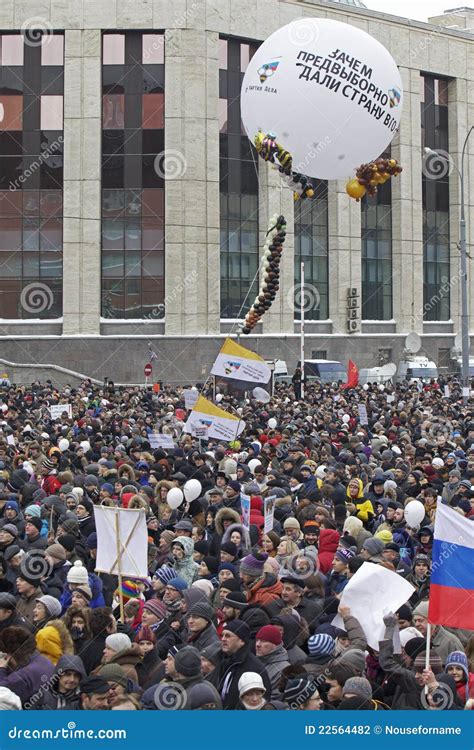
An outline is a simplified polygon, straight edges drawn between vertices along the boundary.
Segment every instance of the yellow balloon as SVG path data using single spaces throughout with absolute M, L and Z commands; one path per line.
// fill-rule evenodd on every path
M 346 191 L 349 196 L 354 199 L 359 200 L 366 194 L 366 188 L 362 185 L 360 183 L 358 179 L 355 178 L 348 181 L 346 185 Z

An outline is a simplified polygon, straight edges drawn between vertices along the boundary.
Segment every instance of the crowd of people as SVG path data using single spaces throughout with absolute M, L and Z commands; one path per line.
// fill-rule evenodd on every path
M 427 669 L 426 640 L 434 520 L 439 499 L 467 519 L 474 520 L 474 411 L 454 384 L 447 395 L 437 384 L 355 387 L 307 386 L 304 401 L 297 400 L 292 385 L 277 386 L 269 403 L 225 394 L 219 404 L 245 420 L 245 430 L 235 442 L 200 441 L 183 431 L 184 397 L 182 388 L 121 388 L 109 383 L 101 389 L 85 380 L 80 387 L 55 388 L 50 382 L 0 388 L 0 709 L 7 710 L 221 710 L 459 710 L 474 708 L 474 632 L 433 626 Z M 96 570 L 97 540 L 93 508 L 98 504 L 144 510 L 148 532 L 148 576 L 144 579 L 122 579 Z M 377 650 L 369 647 L 362 625 L 341 601 L 345 586 L 366 561 L 382 566 L 411 582 L 415 593 L 398 610 L 384 617 L 385 632 Z M 197 478 L 203 490 L 198 498 L 173 509 L 166 501 L 169 491 Z M 426 517 L 411 528 L 404 514 L 413 500 L 422 502 Z M 149 434 L 159 432 L 173 437 L 175 449 L 152 449 Z M 275 497 L 273 529 L 264 534 L 264 498 Z M 250 497 L 250 522 L 243 524 L 242 497 Z M 62 415 L 52 420 L 50 407 L 65 404 Z M 361 420 L 359 404 L 366 406 L 367 420 Z

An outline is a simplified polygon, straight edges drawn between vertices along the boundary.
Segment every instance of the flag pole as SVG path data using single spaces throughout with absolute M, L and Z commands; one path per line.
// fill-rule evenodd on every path
M 305 266 L 304 262 L 301 262 L 301 269 L 300 276 L 301 274 L 300 311 L 300 352 L 301 374 L 301 400 L 304 400 L 305 382 L 305 343 L 304 339 L 305 331 L 305 280 L 304 276 L 305 272 Z
M 121 559 L 120 541 L 119 520 L 119 513 L 118 510 L 115 514 L 115 529 L 116 535 L 117 557 L 118 585 L 119 597 L 120 615 L 120 619 L 123 624 L 125 622 L 124 615 L 124 606 L 122 584 Z
M 428 670 L 430 665 L 430 658 L 431 636 L 431 623 L 427 622 L 427 640 L 426 644 L 425 663 L 425 670 Z M 428 685 L 425 685 L 424 692 L 426 697 L 428 693 Z

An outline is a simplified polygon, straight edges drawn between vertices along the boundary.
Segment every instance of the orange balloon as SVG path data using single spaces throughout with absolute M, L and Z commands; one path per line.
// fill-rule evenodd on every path
M 349 196 L 354 199 L 359 200 L 366 194 L 366 188 L 362 185 L 360 183 L 358 179 L 355 178 L 348 181 L 346 185 L 346 191 Z

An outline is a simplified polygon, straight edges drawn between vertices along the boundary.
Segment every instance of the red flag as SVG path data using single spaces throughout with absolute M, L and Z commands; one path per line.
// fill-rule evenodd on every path
M 348 381 L 340 387 L 343 389 L 355 388 L 359 384 L 359 372 L 357 367 L 355 363 L 351 360 L 349 360 L 348 367 Z

